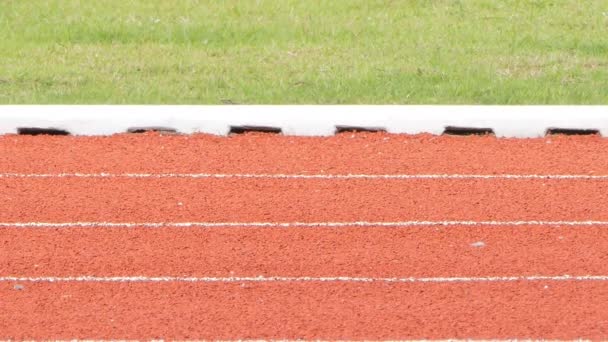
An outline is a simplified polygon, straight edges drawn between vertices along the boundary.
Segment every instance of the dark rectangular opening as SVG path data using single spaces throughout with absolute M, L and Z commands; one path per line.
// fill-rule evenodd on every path
M 282 130 L 281 129 L 276 127 L 262 126 L 231 126 L 230 129 L 229 134 L 234 134 L 257 133 L 262 133 L 281 134 Z
M 550 128 L 546 130 L 546 135 L 595 135 L 599 134 L 599 130 L 593 129 L 578 129 L 558 128 Z
M 19 135 L 48 135 L 61 136 L 65 136 L 70 134 L 68 131 L 60 129 L 54 128 L 50 128 L 28 127 L 21 127 L 23 128 L 18 128 L 17 131 Z
M 156 132 L 166 134 L 176 134 L 177 132 L 176 130 L 172 128 L 162 127 L 132 127 L 134 128 L 130 128 L 126 131 L 129 133 L 134 133 L 138 134 L 150 132 Z
M 447 135 L 467 136 L 472 135 L 493 135 L 494 133 L 491 128 L 481 128 L 469 127 L 465 127 L 447 126 L 442 134 Z
M 372 127 L 352 126 L 336 126 L 336 134 L 345 133 L 357 133 L 366 132 L 371 133 L 386 132 L 386 129 L 381 127 Z

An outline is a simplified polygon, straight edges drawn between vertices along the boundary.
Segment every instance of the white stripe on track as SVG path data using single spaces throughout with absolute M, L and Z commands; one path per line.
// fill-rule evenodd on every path
M 411 180 L 422 179 L 533 179 L 556 180 L 608 180 L 608 175 L 561 174 L 246 174 L 204 173 L 0 173 L 0 178 L 191 178 L 195 179 L 200 178 L 216 178 L 221 179 L 225 178 L 282 179 L 395 179 Z
M 586 342 L 591 340 L 580 339 L 570 340 L 540 339 L 438 339 L 434 340 L 428 339 L 406 340 L 400 339 L 374 340 L 351 340 L 340 339 L 336 340 L 318 339 L 313 340 L 299 339 L 295 340 L 285 339 L 240 339 L 238 340 L 168 340 L 174 342 L 571 342 Z M 88 339 L 73 339 L 69 340 L 51 340 L 54 342 L 134 342 L 141 341 L 143 340 L 126 340 L 116 339 L 102 340 Z M 162 339 L 152 339 L 146 340 L 142 341 L 154 342 L 166 342 Z M 52 341 L 50 340 L 38 340 L 25 339 L 24 342 Z M 7 340 L 5 341 L 9 342 L 12 340 Z M 5 342 L 1 339 L 0 342 Z
M 580 221 L 549 221 L 525 220 L 523 221 L 401 221 L 389 222 L 381 221 L 377 222 L 369 221 L 335 222 L 0 222 L 0 228 L 4 227 L 19 228 L 88 228 L 92 227 L 115 228 L 219 228 L 242 227 L 267 228 L 284 228 L 307 227 L 311 228 L 318 227 L 332 228 L 351 227 L 405 227 L 428 226 L 525 226 L 529 225 L 536 226 L 587 226 L 608 225 L 608 221 L 596 221 L 592 220 Z
M 22 282 L 45 283 L 67 282 L 100 283 L 170 283 L 174 282 L 181 283 L 243 283 L 247 282 L 260 283 L 289 283 L 293 282 L 328 283 L 458 283 L 493 282 L 550 281 L 554 282 L 567 281 L 608 281 L 608 275 L 586 275 L 578 276 L 564 275 L 552 276 L 535 275 L 531 276 L 500 276 L 478 277 L 405 277 L 401 278 L 357 277 L 338 276 L 334 277 L 294 277 L 272 276 L 240 277 L 184 277 L 162 276 L 153 277 L 143 276 L 88 276 L 56 277 L 50 276 L 36 277 L 0 276 L 0 282 Z
M 326 340 L 322 339 L 312 340 L 296 340 L 258 339 L 249 339 L 247 340 L 218 340 L 213 342 L 291 342 L 564 342 L 569 341 L 586 342 L 591 340 L 580 339 L 572 340 L 560 340 L 538 339 L 441 339 L 433 340 L 429 339 L 407 340 L 392 339 L 386 340 Z M 191 342 L 209 342 L 206 340 L 196 340 Z M 104 340 L 99 342 L 105 342 Z
M 397 339 L 387 340 L 325 340 L 321 339 L 315 340 L 272 340 L 254 339 L 252 340 L 219 340 L 214 342 L 264 342 L 268 341 L 273 342 L 564 342 L 569 341 L 586 342 L 591 340 L 580 339 L 572 340 L 560 340 L 538 339 L 442 339 L 432 340 L 428 339 L 408 340 L 401 340 Z M 208 342 L 204 340 L 199 342 Z

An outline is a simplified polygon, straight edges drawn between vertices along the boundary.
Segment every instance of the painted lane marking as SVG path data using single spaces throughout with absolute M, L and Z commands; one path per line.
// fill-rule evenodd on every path
M 136 178 L 186 178 L 199 179 L 212 178 L 221 179 L 225 178 L 246 179 L 250 178 L 255 179 L 372 179 L 399 179 L 406 180 L 429 179 L 516 179 L 568 180 L 608 180 L 608 175 L 561 174 L 250 174 L 246 173 L 242 174 L 214 173 L 0 173 L 0 178 Z
M 546 221 L 532 220 L 510 221 L 420 221 L 415 220 L 411 221 L 396 221 L 392 222 L 382 221 L 320 222 L 92 222 L 20 222 L 0 222 L 0 228 L 87 228 L 92 227 L 115 228 L 229 228 L 233 227 L 274 228 L 289 228 L 306 227 L 313 228 L 317 227 L 326 228 L 357 227 L 391 227 L 442 226 L 589 226 L 608 225 L 608 221 L 587 220 L 583 221 Z
M 407 340 L 399 339 L 377 340 L 365 340 L 339 339 L 335 340 L 319 339 L 310 340 L 302 339 L 293 340 L 287 339 L 245 339 L 223 340 L 206 340 L 168 340 L 174 342 L 587 342 L 592 340 L 581 339 L 567 340 L 545 339 L 438 339 L 434 340 L 428 339 Z M 106 340 L 98 339 L 72 339 L 70 340 L 51 340 L 55 342 L 136 342 L 141 340 L 133 340 L 111 339 Z M 159 339 L 143 339 L 142 341 L 154 342 L 164 342 L 167 340 Z M 51 341 L 49 340 L 41 340 L 25 339 L 24 342 Z M 6 340 L 6 342 L 10 342 L 12 340 Z M 0 340 L 0 342 L 5 342 L 4 340 Z
M 550 281 L 554 282 L 567 281 L 608 281 L 608 275 L 583 275 L 579 276 L 563 275 L 551 276 L 533 275 L 531 276 L 499 276 L 477 277 L 395 277 L 391 278 L 379 277 L 353 277 L 343 276 L 321 277 L 309 277 L 305 276 L 297 277 L 271 276 L 239 277 L 188 277 L 158 276 L 154 277 L 146 276 L 79 276 L 63 277 L 45 276 L 39 277 L 5 276 L 0 277 L 0 282 L 21 282 L 44 283 L 73 282 L 87 283 L 91 282 L 108 283 L 170 283 L 174 282 L 181 283 L 242 283 L 246 282 L 259 283 L 293 283 L 297 282 L 316 283 L 457 283 L 490 282 Z

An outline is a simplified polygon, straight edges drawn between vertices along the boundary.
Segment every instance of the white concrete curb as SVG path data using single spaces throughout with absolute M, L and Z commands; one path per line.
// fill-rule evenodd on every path
M 204 133 L 227 135 L 234 126 L 259 126 L 279 128 L 285 135 L 317 136 L 332 135 L 339 126 L 383 129 L 391 133 L 401 133 L 412 134 L 421 133 L 442 134 L 447 127 L 478 128 L 490 128 L 499 137 L 542 137 L 550 128 L 598 130 L 603 136 L 608 136 L 608 106 L 366 106 L 294 106 L 176 106 L 172 105 L 152 106 L 18 106 L 0 106 L 0 134 L 13 134 L 24 128 L 53 128 L 63 130 L 75 135 L 107 135 L 126 132 L 130 129 L 163 128 L 172 129 L 180 133 Z

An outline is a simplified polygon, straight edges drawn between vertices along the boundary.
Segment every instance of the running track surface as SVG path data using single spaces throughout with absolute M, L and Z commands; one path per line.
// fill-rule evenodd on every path
M 608 140 L 597 137 L 556 137 L 522 140 L 470 137 L 403 136 L 376 134 L 344 134 L 327 138 L 303 138 L 268 135 L 247 135 L 230 137 L 135 135 L 104 137 L 0 136 L 0 339 L 211 339 L 398 340 L 421 339 L 608 339 Z

